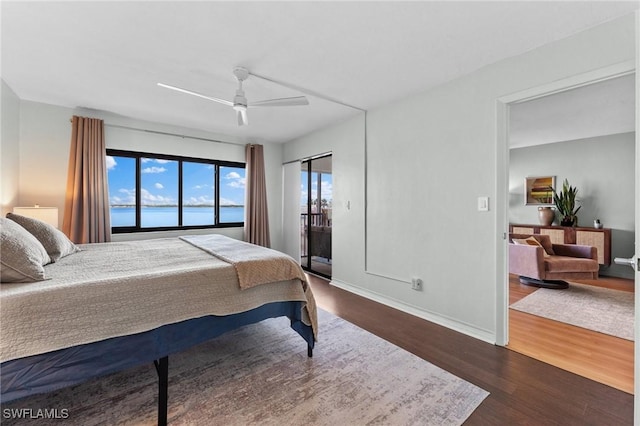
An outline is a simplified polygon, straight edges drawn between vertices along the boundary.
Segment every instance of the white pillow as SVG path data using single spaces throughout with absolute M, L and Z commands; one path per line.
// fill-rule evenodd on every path
M 517 239 L 515 238 L 511 240 L 515 243 L 514 244 L 535 246 L 543 248 L 543 255 L 546 257 L 550 255 L 545 251 L 543 246 L 535 237 L 532 236 L 525 239 Z
M 74 253 L 80 250 L 74 243 L 69 240 L 65 234 L 51 225 L 40 220 L 11 213 L 7 213 L 7 217 L 20 225 L 33 235 L 44 247 L 52 262 L 56 262 L 63 257 Z
M 42 244 L 30 233 L 17 223 L 5 218 L 0 218 L 0 282 L 5 283 L 16 283 L 40 281 L 46 279 L 43 266 L 50 263 L 50 258 Z

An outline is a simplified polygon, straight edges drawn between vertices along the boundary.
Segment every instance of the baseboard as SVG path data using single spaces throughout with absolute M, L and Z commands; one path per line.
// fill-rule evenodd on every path
M 633 269 L 632 269 L 627 266 L 613 265 L 605 266 L 600 264 L 599 276 L 608 277 L 619 278 L 633 280 L 635 279 L 634 273 Z
M 401 311 L 439 325 L 494 345 L 496 344 L 496 338 L 495 333 L 490 332 L 445 316 L 417 308 L 400 301 L 389 298 L 385 296 L 333 278 L 330 282 L 331 285 Z

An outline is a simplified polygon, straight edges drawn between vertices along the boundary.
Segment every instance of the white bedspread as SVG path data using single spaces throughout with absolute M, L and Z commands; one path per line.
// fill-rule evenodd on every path
M 208 315 L 227 315 L 247 311 L 267 303 L 279 301 L 306 301 L 302 319 L 317 331 L 315 300 L 307 284 L 297 279 L 264 284 L 241 290 L 234 266 L 177 238 L 81 245 L 83 250 L 44 267 L 49 281 L 21 284 L 1 284 L 0 289 L 0 362 L 109 338 L 147 331 L 163 325 Z

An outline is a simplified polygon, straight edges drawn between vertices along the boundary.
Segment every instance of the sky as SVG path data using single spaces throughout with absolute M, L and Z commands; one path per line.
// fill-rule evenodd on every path
M 326 173 L 321 173 L 321 198 L 327 200 L 330 207 L 332 204 L 332 193 L 333 189 L 332 180 L 332 174 Z M 301 205 L 304 206 L 307 204 L 308 196 L 307 183 L 308 175 L 306 171 L 301 171 Z M 317 198 L 318 181 L 317 177 L 317 173 L 313 173 L 312 175 L 311 194 L 312 200 Z
M 141 189 L 142 205 L 177 205 L 178 195 L 178 161 L 147 158 L 142 160 L 141 169 Z M 183 205 L 213 205 L 215 197 L 214 178 L 215 169 L 213 165 L 193 162 L 183 162 Z M 108 156 L 106 160 L 108 173 L 110 205 L 135 205 L 135 158 Z M 220 205 L 244 205 L 245 177 L 245 172 L 244 168 L 239 168 L 220 166 Z

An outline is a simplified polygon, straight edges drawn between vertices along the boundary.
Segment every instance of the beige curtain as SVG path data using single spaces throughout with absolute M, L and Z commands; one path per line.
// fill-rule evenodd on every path
M 106 150 L 104 138 L 104 127 L 103 120 L 73 116 L 72 121 L 72 132 L 63 225 L 63 230 L 74 243 L 88 243 L 107 242 L 111 240 L 111 233 L 106 168 Z
M 245 234 L 245 240 L 251 243 L 266 247 L 270 247 L 270 239 L 265 176 L 263 145 L 258 145 L 248 144 L 246 147 L 246 191 L 245 222 L 244 228 Z

